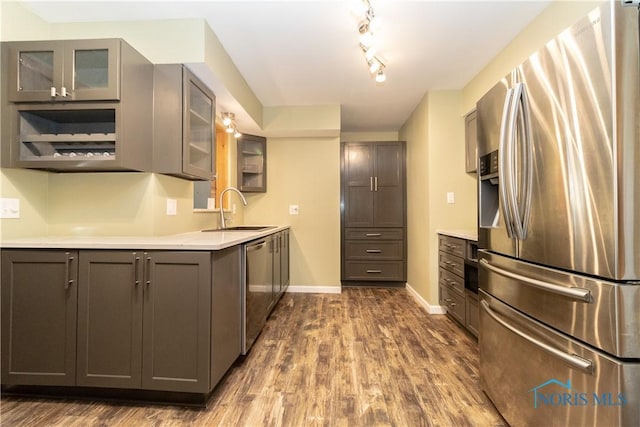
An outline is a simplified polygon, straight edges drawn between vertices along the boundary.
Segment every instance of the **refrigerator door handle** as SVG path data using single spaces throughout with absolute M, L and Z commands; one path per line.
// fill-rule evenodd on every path
M 592 301 L 590 290 L 582 288 L 570 287 L 565 287 L 546 282 L 512 272 L 495 266 L 488 262 L 485 258 L 479 261 L 481 266 L 499 275 L 521 282 L 526 285 L 566 297 L 570 299 L 582 302 L 591 303 Z
M 495 321 L 508 330 L 532 344 L 564 362 L 573 368 L 589 374 L 593 374 L 594 370 L 593 362 L 573 354 L 566 353 L 547 344 L 534 337 L 531 336 L 525 332 L 520 330 L 501 318 L 498 314 L 493 311 L 485 300 L 481 300 L 481 305 L 484 311 Z
M 524 130 L 524 160 L 525 169 L 523 176 L 525 180 L 524 191 L 524 210 L 522 218 L 522 234 L 521 239 L 523 240 L 527 238 L 528 231 L 531 213 L 531 203 L 533 179 L 533 140 L 531 128 L 531 110 L 526 87 L 522 82 L 522 89 L 520 101 L 523 113 L 522 117 Z
M 531 208 L 531 191 L 533 176 L 532 158 L 533 158 L 530 122 L 530 108 L 525 83 L 517 83 L 514 88 L 510 119 L 508 160 L 509 164 L 509 179 L 511 183 L 507 191 L 510 191 L 510 203 L 512 207 L 515 235 L 519 239 L 524 241 L 527 237 Z M 520 162 L 518 162 L 518 152 L 520 156 Z
M 513 89 L 509 88 L 505 97 L 501 122 L 498 156 L 498 174 L 500 193 L 500 197 L 505 225 L 509 238 L 517 237 L 513 227 L 513 219 L 512 210 L 509 197 L 509 189 L 512 185 L 508 171 L 507 162 L 511 156 L 508 155 L 510 151 L 510 146 L 507 140 L 509 133 L 509 120 L 513 97 Z
M 509 114 L 506 144 L 507 148 L 506 159 L 507 178 L 509 183 L 506 189 L 512 217 L 512 226 L 516 238 L 522 239 L 522 229 L 521 216 L 519 210 L 517 198 L 519 193 L 517 174 L 517 157 L 516 146 L 517 142 L 518 119 L 522 117 L 520 113 L 521 104 L 520 100 L 522 95 L 522 83 L 517 83 L 512 90 L 511 108 Z

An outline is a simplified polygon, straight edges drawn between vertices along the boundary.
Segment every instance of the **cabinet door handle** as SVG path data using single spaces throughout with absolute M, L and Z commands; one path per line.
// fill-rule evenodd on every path
M 381 233 L 366 233 L 366 237 L 380 237 L 381 235 Z
M 134 265 L 134 285 L 136 286 L 140 284 L 139 275 L 139 267 L 140 257 L 135 253 L 133 253 Z
M 373 177 L 370 177 L 370 191 L 374 191 L 373 186 Z
M 71 252 L 66 252 L 65 273 L 65 282 L 64 286 L 65 290 L 68 290 L 71 285 L 72 285 L 74 281 L 70 276 L 70 271 L 71 263 L 74 259 L 73 255 L 72 257 L 70 253 Z
M 367 248 L 366 253 L 380 253 L 383 251 L 379 249 L 368 249 Z
M 380 270 L 367 270 L 366 273 L 369 274 L 379 274 L 383 272 Z
M 146 268 L 147 266 L 145 273 L 146 278 L 146 282 L 145 282 L 147 286 L 151 285 L 151 267 L 150 269 L 151 261 L 151 257 L 147 255 L 146 258 Z
M 377 175 L 374 179 L 374 191 L 377 192 L 378 190 L 378 179 Z

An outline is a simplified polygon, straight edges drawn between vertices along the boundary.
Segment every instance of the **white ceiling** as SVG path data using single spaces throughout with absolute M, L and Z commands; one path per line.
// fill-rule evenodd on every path
M 519 1 L 393 0 L 372 0 L 373 7 L 382 24 L 376 35 L 377 50 L 387 63 L 387 81 L 379 86 L 370 76 L 362 53 L 358 46 L 357 18 L 353 14 L 350 0 L 208 1 L 41 1 L 23 0 L 27 7 L 48 22 L 82 22 L 204 17 L 258 98 L 264 106 L 341 104 L 341 131 L 398 131 L 427 91 L 446 89 L 461 89 L 502 49 L 549 4 L 550 0 Z

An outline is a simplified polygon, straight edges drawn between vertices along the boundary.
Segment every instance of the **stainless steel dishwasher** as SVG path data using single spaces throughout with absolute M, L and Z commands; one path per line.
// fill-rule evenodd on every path
M 244 273 L 243 322 L 242 354 L 246 355 L 265 324 L 273 301 L 273 287 L 272 242 L 273 236 L 266 237 L 244 244 L 245 269 Z

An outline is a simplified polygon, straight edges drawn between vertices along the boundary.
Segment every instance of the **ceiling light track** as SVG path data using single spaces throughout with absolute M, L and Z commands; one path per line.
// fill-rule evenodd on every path
M 386 67 L 386 63 L 381 59 L 373 45 L 374 43 L 374 32 L 379 28 L 379 21 L 371 4 L 370 0 L 357 0 L 354 9 L 359 11 L 358 15 L 359 19 L 357 28 L 360 35 L 359 45 L 363 53 L 371 75 L 377 83 L 382 83 L 387 79 L 384 71 Z
M 237 124 L 235 120 L 235 114 L 230 112 L 222 112 L 221 115 L 223 124 L 227 133 L 233 134 L 236 139 L 243 135 L 237 130 Z

